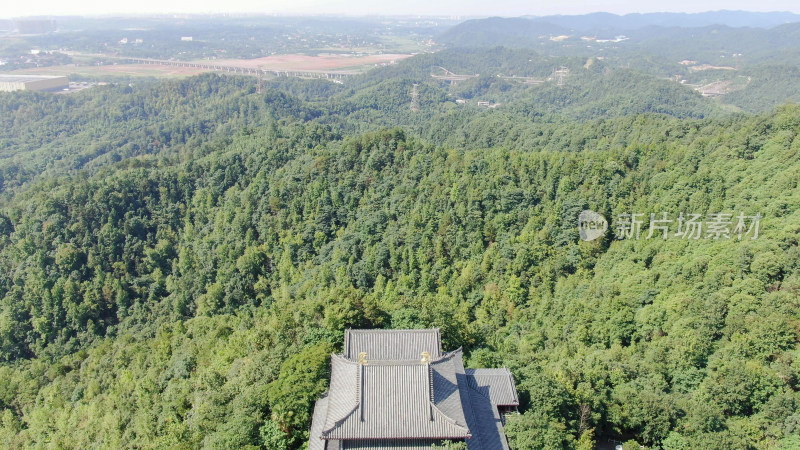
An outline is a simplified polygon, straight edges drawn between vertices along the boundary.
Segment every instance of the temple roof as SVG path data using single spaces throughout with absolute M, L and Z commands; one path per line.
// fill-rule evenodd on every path
M 519 401 L 515 385 L 512 374 L 507 368 L 493 369 L 485 369 L 466 369 L 466 373 L 469 377 L 469 386 L 483 395 L 490 399 L 491 403 L 502 406 L 519 406 Z
M 437 359 L 441 354 L 441 337 L 438 329 L 403 330 L 350 330 L 345 331 L 343 356 L 356 362 L 360 353 L 366 353 L 369 360 L 410 360 L 419 359 L 422 352 L 429 352 L 432 358 Z
M 457 387 L 451 380 L 455 381 L 455 374 L 447 362 L 440 359 L 427 364 L 421 363 L 420 359 L 399 361 L 378 361 L 361 364 L 333 354 L 331 381 L 327 415 L 321 434 L 324 439 L 401 439 L 422 438 L 431 439 L 466 438 L 471 436 L 463 413 Z
M 328 394 L 318 401 L 313 415 L 309 450 L 342 450 L 352 448 L 408 449 L 425 448 L 444 439 L 465 440 L 469 450 L 508 450 L 498 406 L 513 406 L 519 403 L 511 373 L 506 369 L 464 369 L 461 348 L 445 354 L 441 350 L 441 337 L 438 329 L 426 330 L 346 330 L 343 354 L 331 356 L 331 380 Z

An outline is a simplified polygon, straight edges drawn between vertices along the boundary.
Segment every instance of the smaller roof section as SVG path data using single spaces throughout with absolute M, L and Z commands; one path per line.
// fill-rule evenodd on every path
M 431 359 L 437 359 L 442 355 L 440 329 L 398 330 L 378 330 L 374 329 L 354 330 L 349 329 L 345 331 L 343 356 L 352 361 L 358 361 L 360 354 L 365 353 L 366 361 L 379 360 L 418 360 L 423 352 L 429 352 Z
M 519 406 L 519 400 L 512 374 L 508 368 L 492 369 L 480 368 L 482 369 L 467 369 L 465 370 L 470 387 L 490 400 L 493 405 L 500 406 Z

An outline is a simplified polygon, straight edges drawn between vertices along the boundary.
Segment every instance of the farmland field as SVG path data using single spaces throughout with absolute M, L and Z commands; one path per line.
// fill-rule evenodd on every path
M 118 64 L 116 65 L 70 65 L 46 67 L 31 69 L 25 69 L 14 72 L 21 73 L 90 77 L 117 76 L 132 77 L 147 77 L 174 78 L 187 77 L 208 71 L 203 69 L 154 65 L 138 64 Z
M 376 66 L 391 64 L 414 55 L 408 54 L 380 54 L 362 55 L 340 54 L 322 54 L 315 56 L 299 54 L 287 54 L 251 59 L 199 60 L 196 63 L 205 64 L 214 63 L 220 65 L 283 71 L 323 71 L 332 70 L 365 71 Z M 152 77 L 167 78 L 186 77 L 209 71 L 207 69 L 148 64 L 106 64 L 102 65 L 86 64 L 72 64 L 66 65 L 26 69 L 22 69 L 16 72 L 21 73 L 44 74 L 90 77 L 116 76 L 133 77 Z

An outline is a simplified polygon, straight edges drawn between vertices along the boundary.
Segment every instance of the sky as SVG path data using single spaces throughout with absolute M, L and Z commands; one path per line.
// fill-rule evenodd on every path
M 459 16 L 519 16 L 523 15 L 578 14 L 601 11 L 623 14 L 635 12 L 698 12 L 720 10 L 772 11 L 788 11 L 800 13 L 800 2 L 779 0 L 673 0 L 669 2 L 649 0 L 612 0 L 599 3 L 595 0 L 570 0 L 552 1 L 530 0 L 400 0 L 391 1 L 367 0 L 175 0 L 171 1 L 155 0 L 70 0 L 40 0 L 36 1 L 10 0 L 0 9 L 0 17 L 7 18 L 29 16 L 133 14 L 166 13 L 240 13 L 244 12 L 295 15 L 315 15 L 326 14 L 359 16 L 370 15 L 436 15 Z

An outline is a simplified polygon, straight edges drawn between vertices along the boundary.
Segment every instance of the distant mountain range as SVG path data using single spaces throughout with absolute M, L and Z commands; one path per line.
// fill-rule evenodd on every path
M 538 37 L 544 35 L 554 36 L 579 34 L 594 35 L 612 38 L 620 34 L 642 34 L 635 31 L 649 30 L 643 34 L 650 34 L 654 29 L 675 28 L 700 28 L 716 26 L 738 28 L 770 29 L 781 25 L 800 22 L 800 15 L 788 12 L 767 12 L 718 11 L 701 13 L 655 13 L 619 15 L 608 13 L 595 13 L 583 15 L 557 15 L 553 16 L 506 18 L 494 17 L 483 19 L 468 20 L 451 28 L 438 37 L 439 42 L 451 45 L 466 46 L 508 45 L 524 47 Z
M 674 27 L 701 27 L 715 25 L 725 25 L 733 27 L 746 27 L 769 28 L 787 23 L 800 22 L 800 15 L 789 12 L 758 12 L 736 11 L 715 11 L 699 13 L 638 13 L 622 15 L 601 12 L 582 15 L 560 15 L 537 17 L 528 16 L 524 18 L 536 21 L 545 22 L 565 28 L 580 31 L 590 31 L 607 29 L 630 30 L 651 26 Z

